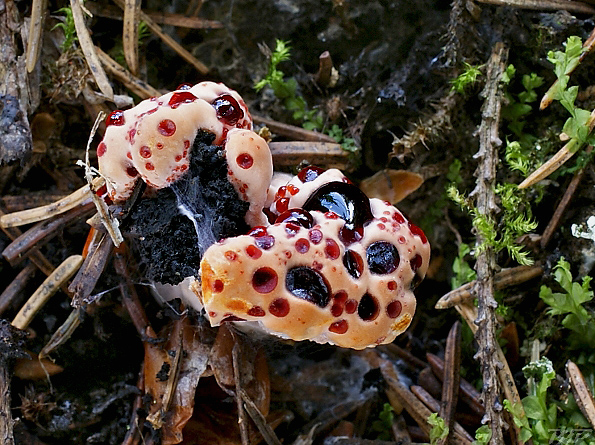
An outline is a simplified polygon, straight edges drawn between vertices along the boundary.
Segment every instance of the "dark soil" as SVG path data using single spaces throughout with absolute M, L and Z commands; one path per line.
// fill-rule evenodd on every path
M 139 265 L 143 268 L 142 275 L 149 280 L 167 284 L 177 284 L 186 277 L 193 276 L 199 268 L 202 254 L 211 243 L 221 239 L 246 233 L 249 229 L 243 218 L 250 204 L 238 199 L 237 193 L 231 183 L 226 180 L 227 164 L 222 147 L 212 145 L 214 135 L 205 133 L 196 137 L 193 145 L 189 173 L 176 183 L 176 194 L 170 188 L 157 191 L 154 198 L 142 198 L 131 210 L 124 222 L 123 230 L 126 235 L 140 240 L 132 245 L 137 246 L 139 255 Z M 199 231 L 203 235 L 199 242 L 194 224 L 187 216 L 180 214 L 178 207 L 181 203 L 193 214 Z

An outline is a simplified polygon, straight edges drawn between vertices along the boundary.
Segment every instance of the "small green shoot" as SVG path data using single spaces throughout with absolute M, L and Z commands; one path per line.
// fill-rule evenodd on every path
M 284 73 L 278 69 L 278 65 L 282 62 L 290 59 L 291 49 L 288 42 L 277 39 L 275 49 L 271 54 L 268 69 L 266 76 L 254 85 L 255 90 L 259 91 L 268 86 L 272 89 L 276 97 L 283 101 L 285 108 L 291 112 L 294 120 L 301 122 L 303 127 L 308 130 L 321 130 L 324 124 L 322 114 L 317 110 L 308 110 L 307 104 L 303 96 L 298 94 L 298 86 L 297 81 L 293 77 L 286 79 Z
M 478 77 L 482 75 L 481 68 L 484 66 L 475 66 L 468 63 L 464 61 L 464 69 L 462 73 L 454 79 L 450 80 L 452 85 L 451 90 L 463 94 L 468 87 L 476 82 Z
M 490 440 L 492 436 L 491 428 L 487 425 L 483 425 L 477 429 L 475 435 L 475 439 L 472 443 L 472 445 L 488 445 Z
M 291 91 L 282 91 L 286 84 L 284 80 L 284 73 L 277 68 L 281 62 L 289 60 L 291 48 L 286 41 L 277 39 L 275 49 L 271 55 L 267 75 L 253 86 L 257 92 L 261 90 L 268 85 L 270 86 L 278 97 L 282 97 L 288 95 L 290 95 Z
M 371 428 L 377 435 L 377 439 L 380 440 L 388 441 L 394 438 L 392 431 L 392 426 L 394 419 L 394 411 L 392 407 L 388 402 L 383 405 L 383 410 L 379 414 L 379 419 L 372 422 Z
M 430 431 L 430 441 L 431 445 L 436 445 L 440 440 L 444 439 L 448 436 L 449 430 L 444 419 L 440 417 L 437 413 L 432 413 L 427 420 L 432 427 Z
M 138 45 L 141 46 L 147 38 L 151 36 L 151 31 L 146 22 L 144 21 L 140 21 L 138 27 Z
M 550 51 L 548 54 L 548 60 L 554 64 L 554 71 L 558 79 L 554 87 L 553 91 L 548 92 L 551 98 L 559 101 L 564 108 L 568 111 L 571 116 L 564 125 L 563 132 L 569 137 L 568 147 L 571 152 L 575 152 L 586 144 L 593 145 L 595 142 L 595 136 L 591 133 L 588 123 L 592 112 L 580 108 L 575 105 L 575 101 L 578 94 L 578 86 L 568 87 L 569 75 L 579 64 L 581 55 L 585 50 L 582 45 L 581 39 L 576 36 L 570 36 L 566 42 L 564 51 Z
M 594 294 L 590 287 L 591 276 L 583 277 L 582 283 L 574 282 L 570 269 L 570 265 L 564 258 L 560 258 L 555 268 L 554 277 L 564 292 L 553 292 L 548 286 L 541 286 L 539 297 L 549 306 L 548 313 L 553 316 L 560 315 L 565 315 L 561 324 L 572 332 L 568 339 L 569 345 L 576 349 L 591 349 L 595 341 L 595 320 L 592 314 L 583 305 L 593 300 Z
M 65 52 L 72 48 L 75 42 L 78 41 L 72 11 L 70 7 L 63 7 L 56 11 L 56 13 L 63 13 L 64 15 L 63 21 L 55 25 L 52 29 L 52 31 L 56 29 L 62 29 L 64 36 L 64 40 L 60 46 L 62 52 Z
M 471 249 L 469 245 L 465 243 L 461 243 L 458 247 L 458 254 L 454 261 L 452 267 L 454 275 L 451 279 L 451 285 L 452 289 L 456 289 L 463 285 L 476 279 L 476 273 L 469 265 L 465 257 L 471 253 Z
M 532 163 L 529 159 L 526 152 L 518 141 L 507 141 L 505 151 L 505 159 L 507 163 L 511 170 L 516 170 L 521 172 L 524 177 L 527 177 L 533 168 Z
M 472 223 L 482 239 L 482 243 L 476 248 L 479 253 L 488 247 L 492 247 L 496 253 L 505 249 L 512 258 L 521 265 L 532 265 L 533 261 L 521 245 L 517 244 L 516 240 L 522 235 L 529 233 L 537 227 L 537 223 L 533 219 L 530 208 L 524 206 L 523 199 L 517 188 L 514 184 L 500 184 L 495 187 L 495 191 L 501 200 L 502 212 L 499 216 L 499 225 L 493 219 L 479 213 L 477 208 L 471 204 L 465 196 L 461 194 L 457 187 L 451 184 L 447 190 L 448 197 L 470 214 L 472 218 Z
M 516 74 L 516 69 L 512 64 L 507 67 L 501 79 L 502 83 L 506 86 L 505 95 L 505 104 L 502 109 L 502 117 L 506 121 L 508 130 L 512 133 L 507 139 L 505 149 L 505 159 L 510 169 L 520 171 L 525 178 L 542 163 L 543 152 L 540 148 L 538 138 L 525 130 L 528 117 L 533 110 L 533 105 L 537 100 L 538 95 L 536 89 L 542 86 L 544 82 L 543 78 L 534 73 L 522 75 L 521 82 L 523 89 L 518 93 L 511 93 Z
M 290 60 L 291 54 L 291 48 L 287 42 L 282 40 L 277 39 L 275 49 L 271 54 L 267 73 L 264 78 L 255 83 L 254 87 L 256 91 L 260 91 L 265 87 L 269 86 L 277 98 L 282 101 L 286 109 L 292 113 L 292 118 L 301 123 L 302 127 L 307 130 L 316 131 L 322 131 L 324 128 L 324 118 L 323 113 L 316 109 L 309 110 L 305 98 L 299 94 L 297 81 L 292 77 L 286 79 L 283 71 L 279 70 L 278 65 L 282 62 Z M 331 128 L 326 130 L 326 133 L 334 139 L 341 145 L 342 149 L 350 153 L 353 165 L 357 166 L 360 161 L 358 155 L 359 149 L 354 139 L 345 136 L 342 128 L 335 124 Z
M 536 89 L 542 86 L 544 82 L 543 78 L 534 73 L 522 75 L 521 82 L 524 89 L 517 94 L 512 94 L 508 91 L 505 92 L 506 104 L 502 109 L 502 116 L 507 122 L 508 129 L 518 138 L 522 140 L 526 134 L 524 130 L 526 123 L 525 118 L 531 113 L 533 108 L 531 104 L 535 103 L 537 99 L 537 94 Z M 507 68 L 501 79 L 502 83 L 509 87 L 516 76 L 516 68 L 511 64 Z M 531 136 L 530 140 L 522 141 L 525 145 L 531 145 L 535 137 Z
M 531 379 L 539 383 L 529 386 L 529 395 L 522 400 L 522 404 L 526 417 L 522 416 L 521 406 L 513 404 L 508 400 L 504 401 L 504 408 L 512 414 L 515 424 L 521 432 L 520 437 L 523 444 L 532 438 L 535 444 L 549 444 L 553 433 L 558 425 L 557 419 L 558 413 L 558 408 L 556 404 L 548 401 L 548 390 L 551 386 L 556 375 L 550 360 L 543 356 L 539 361 L 529 363 L 523 369 L 523 373 L 528 380 Z

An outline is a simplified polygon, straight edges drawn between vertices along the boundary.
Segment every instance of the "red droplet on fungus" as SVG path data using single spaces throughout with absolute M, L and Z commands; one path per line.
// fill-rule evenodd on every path
M 223 121 L 227 124 L 232 126 L 237 124 L 240 119 L 244 118 L 244 113 L 240 106 L 236 100 L 232 95 L 228 94 L 223 94 L 217 98 L 212 102 L 212 106 L 215 108 L 216 112 L 218 118 Z
M 410 261 L 410 265 L 413 272 L 416 272 L 422 265 L 423 260 L 421 256 L 418 254 L 416 254 Z
M 395 300 L 389 303 L 386 308 L 387 314 L 390 318 L 396 318 L 401 314 L 402 310 L 402 305 L 400 301 Z
M 115 126 L 121 126 L 125 124 L 125 120 L 124 113 L 122 110 L 113 110 L 108 116 L 105 123 L 107 127 L 108 126 L 114 125 Z
M 269 235 L 265 235 L 265 236 L 256 237 L 255 242 L 257 246 L 264 250 L 267 250 L 273 247 L 275 243 L 275 239 L 273 236 Z
M 332 260 L 333 260 L 337 259 L 340 255 L 340 249 L 337 243 L 332 239 L 327 239 L 325 249 L 324 249 L 326 257 Z
M 148 158 L 152 156 L 151 150 L 148 146 L 144 145 L 140 147 L 140 153 L 141 157 L 146 158 Z
M 295 247 L 297 252 L 302 254 L 307 252 L 309 250 L 310 244 L 308 240 L 304 238 L 299 238 L 295 243 Z
M 277 286 L 278 281 L 278 277 L 276 271 L 269 267 L 261 267 L 254 272 L 252 279 L 252 285 L 255 290 L 260 293 L 269 293 L 273 291 Z
M 333 323 L 329 326 L 329 331 L 338 334 L 345 334 L 348 330 L 348 323 L 347 321 L 343 319 L 344 320 L 340 320 Z
M 97 148 L 97 156 L 99 157 L 103 156 L 106 152 L 107 151 L 107 147 L 105 143 L 101 141 Z
M 357 301 L 353 299 L 350 299 L 345 302 L 345 310 L 348 314 L 352 314 L 356 312 L 358 306 L 358 302 Z
M 247 311 L 247 315 L 257 317 L 262 317 L 266 315 L 266 312 L 259 306 L 254 306 Z
M 129 166 L 126 168 L 126 172 L 128 176 L 132 177 L 136 177 L 138 176 L 138 172 L 134 166 Z
M 342 315 L 344 307 L 340 304 L 333 304 L 330 311 L 331 313 L 334 317 L 338 317 Z
M 297 175 L 301 182 L 305 183 L 310 182 L 314 180 L 321 174 L 326 170 L 316 166 L 308 166 L 301 170 Z
M 224 284 L 220 279 L 219 281 L 218 279 L 214 281 L 212 287 L 213 292 L 218 293 L 222 292 L 224 288 Z
M 248 256 L 254 259 L 257 259 L 261 257 L 262 253 L 262 251 L 255 246 L 254 245 L 250 245 L 246 248 L 246 252 Z
M 427 239 L 424 233 L 421 229 L 410 222 L 409 222 L 408 226 L 412 234 L 417 236 L 421 238 L 422 243 L 426 244 L 427 243 Z
M 168 137 L 172 136 L 175 132 L 176 130 L 176 126 L 174 122 L 172 120 L 168 119 L 163 119 L 158 125 L 158 132 L 162 135 Z
M 196 96 L 188 91 L 184 91 L 182 92 L 177 92 L 172 95 L 168 103 L 169 106 L 174 109 L 178 107 L 181 103 L 189 103 L 194 101 L 198 98 Z
M 288 301 L 284 298 L 278 298 L 273 300 L 269 306 L 269 312 L 273 315 L 277 317 L 284 317 L 288 314 L 290 310 L 290 306 Z
M 262 226 L 254 226 L 247 234 L 247 235 L 255 237 L 259 237 L 264 236 L 268 234 L 267 231 L 266 227 Z
M 405 218 L 398 212 L 395 212 L 394 216 L 393 214 L 393 218 L 397 223 L 401 224 L 405 222 Z
M 278 213 L 282 213 L 288 210 L 289 202 L 289 198 L 280 198 L 280 199 L 276 201 L 275 207 Z
M 251 155 L 247 153 L 241 153 L 236 159 L 236 161 L 239 166 L 244 169 L 249 169 L 253 164 L 253 159 Z
M 310 241 L 314 244 L 318 244 L 322 241 L 323 235 L 321 231 L 317 229 L 312 229 L 309 231 L 309 235 Z

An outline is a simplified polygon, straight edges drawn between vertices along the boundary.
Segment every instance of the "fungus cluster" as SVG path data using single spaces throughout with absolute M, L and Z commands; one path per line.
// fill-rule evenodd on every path
M 195 86 L 183 85 L 173 92 L 144 101 L 130 110 L 113 112 L 108 118 L 105 137 L 98 147 L 99 166 L 107 184 L 109 198 L 116 202 L 126 201 L 139 178 L 157 192 L 145 197 L 132 213 L 132 232 L 146 241 L 179 230 L 170 223 L 142 220 L 147 208 L 164 209 L 162 204 L 147 204 L 154 200 L 175 199 L 167 187 L 174 185 L 186 194 L 211 196 L 206 204 L 217 209 L 215 213 L 201 207 L 201 219 L 212 218 L 206 224 L 215 225 L 226 212 L 242 219 L 241 224 L 233 222 L 213 231 L 220 239 L 204 251 L 184 253 L 181 258 L 193 258 L 194 275 L 201 277 L 190 286 L 204 307 L 211 324 L 215 326 L 225 321 L 247 320 L 256 322 L 266 331 L 285 338 L 314 341 L 358 349 L 390 342 L 408 327 L 415 310 L 415 299 L 412 290 L 425 277 L 431 249 L 425 235 L 389 203 L 369 198 L 337 169 L 325 170 L 312 166 L 303 169 L 295 176 L 272 173 L 272 158 L 266 142 L 251 130 L 252 120 L 240 95 L 221 84 L 204 82 Z M 189 275 L 186 267 L 179 267 L 179 255 L 164 260 L 173 271 L 154 275 L 158 281 L 176 284 Z M 219 176 L 225 176 L 225 186 L 232 185 L 235 197 L 217 200 Z M 173 249 L 195 249 L 185 241 Z M 242 224 L 248 234 L 237 233 Z M 234 207 L 234 212 L 226 211 L 226 205 Z M 196 298 L 188 304 L 196 307 Z M 204 176 L 202 182 L 193 176 Z

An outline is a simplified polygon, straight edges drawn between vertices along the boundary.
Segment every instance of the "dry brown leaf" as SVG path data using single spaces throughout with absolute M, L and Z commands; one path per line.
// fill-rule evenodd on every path
M 14 370 L 14 375 L 23 380 L 40 380 L 59 373 L 63 371 L 63 368 L 52 361 L 46 358 L 39 359 L 38 354 L 30 353 L 31 358 L 18 358 L 15 363 Z
M 215 343 L 211 351 L 210 364 L 216 379 L 221 388 L 230 394 L 235 394 L 236 382 L 234 377 L 233 362 L 233 347 L 238 342 L 240 350 L 238 367 L 241 374 L 242 387 L 264 416 L 268 416 L 270 399 L 270 381 L 266 355 L 261 348 L 255 348 L 243 335 L 232 332 L 228 323 L 223 323 L 219 329 Z
M 217 382 L 222 389 L 231 395 L 235 386 L 235 381 L 233 369 L 232 350 L 235 342 L 232 333 L 229 329 L 228 323 L 223 323 L 218 330 L 216 339 L 211 351 L 209 363 Z
M 168 340 L 165 344 L 152 341 L 145 341 L 144 379 L 145 385 L 145 393 L 151 397 L 151 402 L 147 419 L 155 429 L 160 429 L 164 423 L 164 417 L 168 410 L 173 394 L 172 390 L 177 376 L 177 368 L 182 346 L 182 332 L 183 324 L 177 319 L 172 325 L 167 326 L 165 332 L 160 333 L 160 338 L 167 336 Z M 157 339 L 156 335 L 149 326 L 146 333 L 147 337 L 151 339 Z
M 378 172 L 372 176 L 361 181 L 360 186 L 361 190 L 370 198 L 376 198 L 395 204 L 402 200 L 421 186 L 424 181 L 422 176 L 416 173 L 403 170 L 385 169 Z
M 589 422 L 594 429 L 595 427 L 595 403 L 592 395 L 589 389 L 589 387 L 577 365 L 573 362 L 569 360 L 566 365 L 566 372 L 574 395 L 578 406 L 585 417 Z
M 162 430 L 162 444 L 167 445 L 180 443 L 183 439 L 183 430 L 193 414 L 194 408 L 195 391 L 201 377 L 207 369 L 210 347 L 202 342 L 199 332 L 190 323 L 185 317 L 183 324 L 183 331 L 182 344 L 184 356 L 180 364 L 179 374 L 172 402 L 167 414 Z

